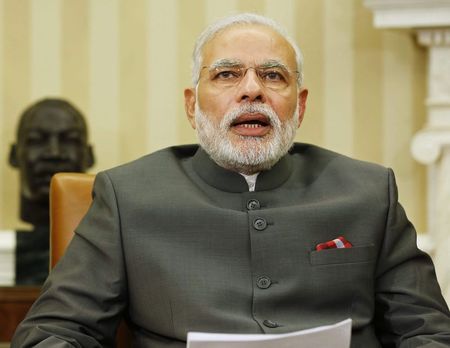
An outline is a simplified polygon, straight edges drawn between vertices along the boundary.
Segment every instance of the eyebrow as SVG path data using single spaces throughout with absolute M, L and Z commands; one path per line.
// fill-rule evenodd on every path
M 209 66 L 210 69 L 214 69 L 226 67 L 242 67 L 244 66 L 243 62 L 237 59 L 233 59 L 223 58 L 225 59 L 220 59 L 216 61 Z M 274 59 L 270 59 L 257 66 L 259 68 L 265 69 L 274 68 L 279 68 L 285 71 L 290 71 L 290 70 L 287 66 L 287 65 L 278 60 Z
M 278 60 L 272 59 L 264 62 L 260 65 L 259 66 L 259 67 L 264 69 L 273 68 L 279 68 L 285 71 L 290 71 L 290 70 L 287 66 L 287 65 Z
M 240 60 L 234 59 L 222 58 L 224 59 L 220 59 L 211 64 L 209 68 L 212 69 L 220 68 L 225 67 L 241 67 L 245 65 Z

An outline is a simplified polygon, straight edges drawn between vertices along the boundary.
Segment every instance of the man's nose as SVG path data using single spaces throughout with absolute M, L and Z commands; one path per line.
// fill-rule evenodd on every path
M 251 68 L 246 71 L 246 72 L 238 86 L 239 90 L 238 91 L 238 96 L 239 102 L 244 101 L 253 102 L 257 101 L 261 102 L 265 102 L 266 99 L 264 87 L 255 69 Z

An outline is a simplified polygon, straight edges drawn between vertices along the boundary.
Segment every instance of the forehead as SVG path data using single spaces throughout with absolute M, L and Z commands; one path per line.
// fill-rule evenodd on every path
M 289 67 L 295 70 L 296 66 L 295 51 L 285 38 L 284 38 L 272 28 L 257 24 L 239 24 L 227 28 L 216 34 L 216 36 L 205 45 L 203 51 L 203 65 L 210 65 L 220 59 L 230 59 L 239 60 L 246 64 L 259 64 L 271 60 L 277 60 L 285 64 Z
M 32 130 L 49 131 L 47 132 L 63 131 L 75 129 L 84 130 L 84 124 L 80 117 L 66 109 L 54 106 L 43 106 L 25 118 L 23 122 L 22 132 L 27 132 Z

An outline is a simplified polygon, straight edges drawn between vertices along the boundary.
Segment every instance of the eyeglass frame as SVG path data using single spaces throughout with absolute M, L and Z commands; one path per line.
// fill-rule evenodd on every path
M 247 74 L 248 70 L 253 69 L 263 86 L 270 89 L 275 89 L 267 86 L 264 80 L 263 72 L 267 72 L 270 73 L 270 69 L 277 68 L 281 69 L 282 72 L 288 76 L 285 76 L 286 84 L 285 88 L 289 86 L 289 82 L 294 74 L 296 75 L 295 80 L 298 86 L 300 83 L 300 72 L 297 70 L 293 70 L 289 69 L 286 65 L 278 60 L 269 60 L 259 65 L 255 66 L 250 66 L 246 67 L 240 60 L 228 59 L 221 59 L 208 66 L 201 66 L 200 72 L 204 69 L 208 69 L 210 76 L 214 70 L 225 69 L 225 70 L 219 72 L 227 72 L 226 68 L 233 69 L 238 69 L 241 74 L 234 83 L 232 83 L 227 87 L 235 86 L 239 84 Z M 197 84 L 200 80 L 200 75 L 197 82 Z

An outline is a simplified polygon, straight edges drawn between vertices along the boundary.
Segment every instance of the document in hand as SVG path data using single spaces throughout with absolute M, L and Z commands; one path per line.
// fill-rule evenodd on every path
M 283 334 L 230 334 L 189 332 L 187 340 L 187 348 L 283 348 L 309 348 L 313 347 L 328 348 L 349 348 L 351 336 L 351 319 L 347 319 L 336 324 L 324 326 Z

